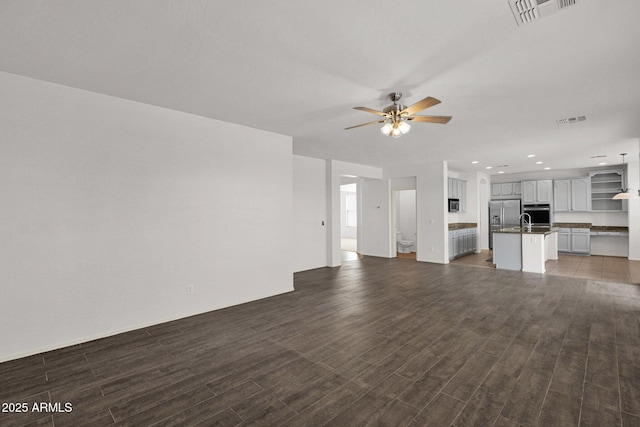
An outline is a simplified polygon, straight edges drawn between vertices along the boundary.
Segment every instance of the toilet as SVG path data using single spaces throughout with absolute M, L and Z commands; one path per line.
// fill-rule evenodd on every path
M 396 232 L 397 252 L 400 253 L 410 253 L 411 251 L 411 247 L 413 247 L 414 243 L 414 241 L 408 240 L 404 240 L 403 237 L 403 233 L 401 232 Z

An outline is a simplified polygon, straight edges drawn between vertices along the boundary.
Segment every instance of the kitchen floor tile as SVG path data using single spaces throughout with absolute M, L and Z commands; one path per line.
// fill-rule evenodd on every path
M 576 271 L 575 269 L 570 269 L 557 267 L 547 271 L 547 275 L 548 274 L 556 276 L 561 276 L 572 277 L 575 275 Z
M 622 283 L 631 283 L 631 277 L 629 273 L 627 273 L 621 272 L 623 273 L 613 272 L 603 271 L 602 274 L 602 279 L 605 280 L 609 280 Z
M 602 273 L 599 271 L 581 271 L 579 270 L 575 272 L 574 278 L 592 279 L 597 280 L 598 280 L 602 278 Z

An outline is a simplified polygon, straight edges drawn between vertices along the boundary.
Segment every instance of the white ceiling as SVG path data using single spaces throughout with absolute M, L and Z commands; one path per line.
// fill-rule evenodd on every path
M 84 0 L 69 1 L 3 0 L 0 6 L 0 70 L 29 77 L 294 136 L 294 154 L 386 167 L 448 159 L 450 168 L 469 171 L 507 164 L 506 173 L 540 170 L 544 165 L 556 169 L 597 166 L 600 161 L 621 164 L 621 151 L 637 155 L 640 132 L 640 24 L 640 2 L 636 0 L 578 0 L 579 4 L 536 22 L 518 27 L 506 0 L 423 0 L 419 1 L 345 0 L 198 1 Z M 448 125 L 414 123 L 411 132 L 398 140 L 382 136 L 377 125 L 345 131 L 345 127 L 374 120 L 376 116 L 352 109 L 355 105 L 381 109 L 389 103 L 384 96 L 392 91 L 403 91 L 406 106 L 430 95 L 443 102 L 420 114 L 453 115 Z M 558 126 L 557 119 L 586 115 L 585 122 Z M 607 154 L 607 159 L 589 157 Z

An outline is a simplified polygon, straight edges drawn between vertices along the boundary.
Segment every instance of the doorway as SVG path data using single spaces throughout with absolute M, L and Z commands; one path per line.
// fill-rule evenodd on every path
M 342 184 L 340 188 L 341 236 L 341 243 L 340 247 L 342 252 L 348 252 L 354 255 L 357 254 L 357 230 L 358 225 L 357 221 L 358 215 L 357 190 L 357 183 L 351 183 L 347 184 Z
M 395 244 L 394 252 L 396 257 L 416 260 L 417 245 L 416 189 L 410 189 L 408 190 L 398 190 L 393 192 L 393 219 L 394 227 L 391 229 L 394 230 L 393 237 Z

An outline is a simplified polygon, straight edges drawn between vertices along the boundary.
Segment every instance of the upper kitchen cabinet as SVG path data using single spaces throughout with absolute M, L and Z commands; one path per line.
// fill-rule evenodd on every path
M 508 199 L 521 198 L 521 182 L 510 182 L 508 183 L 496 183 L 492 184 L 491 189 L 491 197 L 493 200 Z
M 539 203 L 550 204 L 553 196 L 553 180 L 538 180 L 536 181 L 522 181 L 522 198 L 523 204 L 537 204 Z
M 624 200 L 612 200 L 612 197 L 621 191 L 623 185 L 622 178 L 622 170 L 603 170 L 590 173 L 591 197 L 591 211 L 623 211 L 627 210 L 626 204 Z
M 448 178 L 448 198 L 459 199 L 460 203 L 460 212 L 466 212 L 467 181 L 462 180 L 454 178 Z
M 571 179 L 554 180 L 553 189 L 554 211 L 587 211 L 591 210 L 590 182 L 590 178 L 577 178 Z

